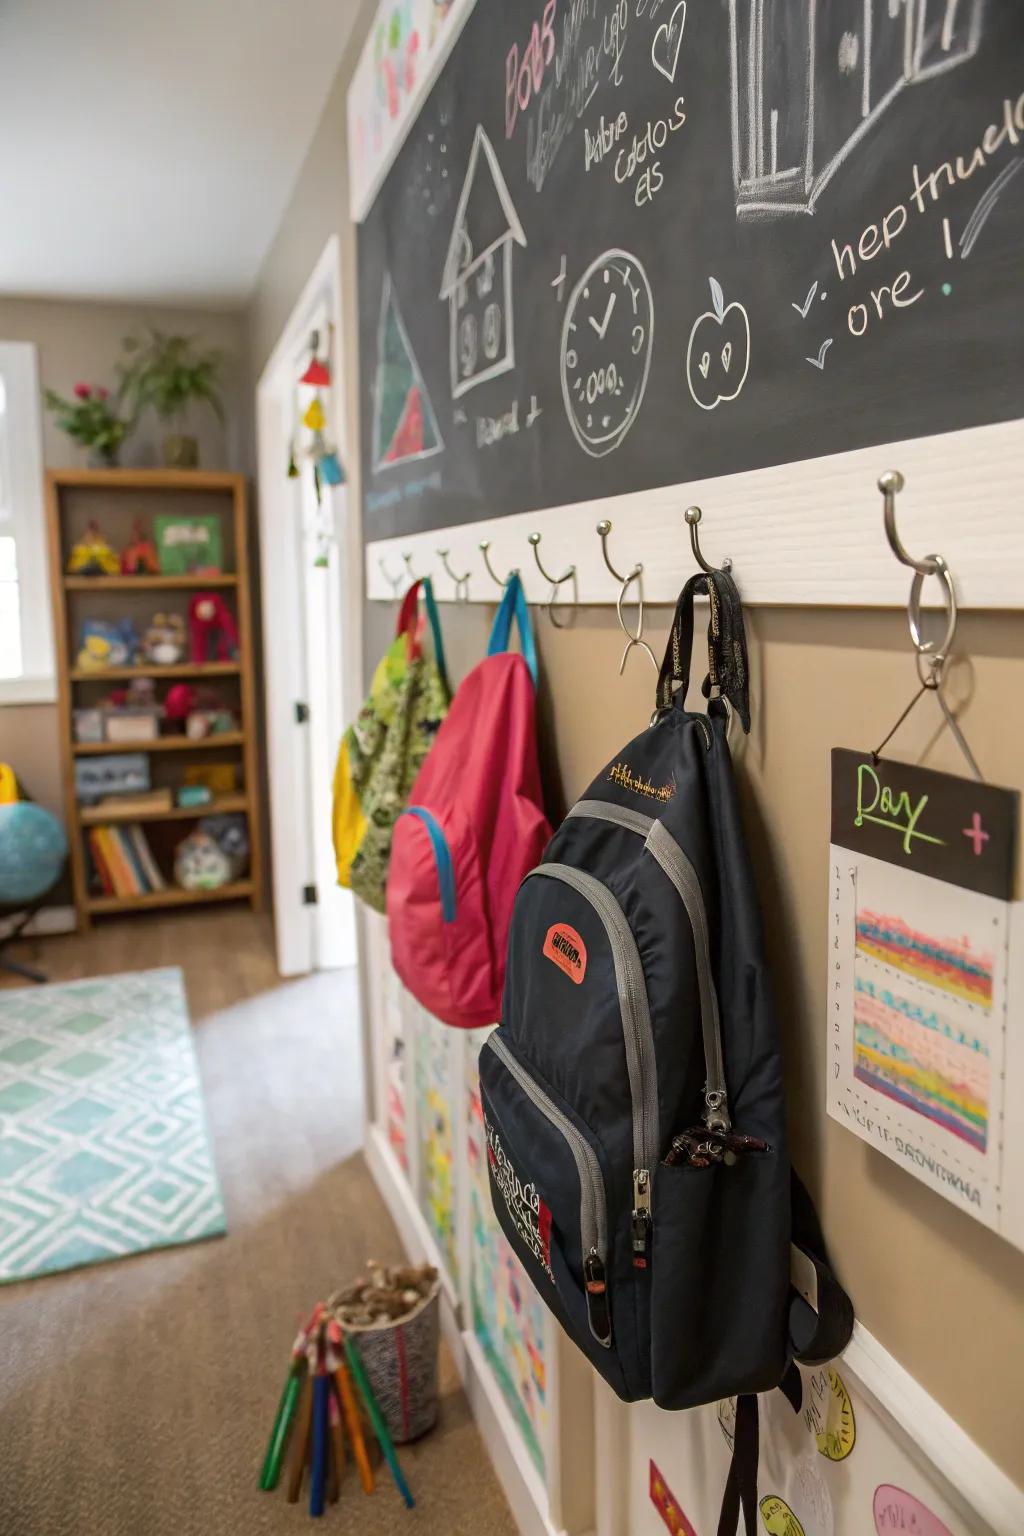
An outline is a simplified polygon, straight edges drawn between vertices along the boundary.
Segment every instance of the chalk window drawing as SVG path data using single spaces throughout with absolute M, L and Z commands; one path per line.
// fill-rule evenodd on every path
M 801 0 L 782 6 L 766 0 L 730 0 L 732 157 L 738 214 L 760 218 L 788 212 L 813 212 L 819 196 L 863 135 L 904 86 L 957 66 L 978 51 L 986 0 L 864 0 L 863 7 L 831 5 L 824 0 Z
M 513 307 L 512 245 L 526 245 L 526 238 L 490 140 L 478 124 L 459 200 L 443 268 L 440 298 L 448 300 L 450 327 L 450 376 L 453 399 L 482 382 L 510 370 L 515 364 Z
M 431 401 L 399 310 L 389 274 L 384 275 L 377 345 L 377 361 L 374 388 L 372 437 L 373 470 L 375 474 L 404 463 L 425 458 L 442 451 L 444 446 Z
M 594 457 L 604 456 L 619 446 L 635 420 L 643 400 L 650 367 L 654 322 L 652 293 L 644 269 L 635 256 L 615 248 L 602 254 L 590 265 L 573 288 L 566 307 L 561 342 L 561 377 L 563 400 L 571 428 L 583 450 Z

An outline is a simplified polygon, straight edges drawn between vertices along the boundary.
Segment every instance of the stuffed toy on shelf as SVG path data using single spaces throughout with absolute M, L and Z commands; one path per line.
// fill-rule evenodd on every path
M 190 659 L 195 664 L 235 661 L 239 656 L 239 641 L 235 623 L 222 597 L 212 591 L 195 594 L 189 605 Z
M 67 563 L 67 573 L 71 575 L 86 576 L 119 575 L 121 568 L 118 556 L 102 534 L 96 522 L 90 522 L 83 535 L 72 547 Z
M 157 575 L 160 569 L 156 548 L 152 540 L 143 536 L 140 520 L 136 519 L 133 524 L 132 537 L 131 541 L 122 552 L 120 564 L 122 575 Z

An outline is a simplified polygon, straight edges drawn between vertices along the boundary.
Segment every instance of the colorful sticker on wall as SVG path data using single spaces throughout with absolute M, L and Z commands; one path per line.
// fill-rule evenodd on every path
M 382 1044 L 386 1089 L 386 1127 L 388 1141 L 403 1171 L 407 1174 L 409 1169 L 406 1124 L 406 1076 L 405 1071 L 406 1053 L 402 1022 L 400 981 L 390 966 L 384 966 L 384 1038 Z
M 830 1461 L 842 1461 L 852 1452 L 856 1439 L 856 1426 L 853 1405 L 845 1385 L 839 1374 L 829 1366 L 815 1370 L 806 1377 L 803 1409 L 805 1423 L 815 1439 L 819 1453 Z
M 545 1309 L 494 1217 L 487 1171 L 487 1148 L 477 1066 L 478 1051 L 490 1030 L 473 1031 L 466 1043 L 466 1142 L 470 1181 L 471 1246 L 470 1263 L 470 1286 L 474 1333 L 517 1424 L 528 1451 L 539 1472 L 544 1476 L 548 1413 L 544 1351 Z
M 674 1536 L 697 1536 L 695 1529 L 683 1511 L 655 1462 L 651 1459 L 649 1465 L 649 1488 L 650 1498 L 665 1524 Z
M 915 1496 L 893 1485 L 883 1483 L 875 1491 L 873 1502 L 873 1513 L 876 1536 L 887 1536 L 891 1533 L 899 1533 L 903 1536 L 951 1536 L 950 1529 Z
M 1019 798 L 1016 792 L 895 762 L 874 762 L 858 753 L 833 751 L 828 1018 L 828 1113 L 951 1200 L 1001 1230 L 1003 1097 L 1024 1087 L 1004 1081 L 1009 994 L 1007 956 Z
M 377 343 L 377 362 L 374 387 L 372 445 L 374 474 L 439 453 L 444 446 L 431 402 L 398 307 L 389 275 L 384 275 Z
M 805 1536 L 804 1527 L 785 1500 L 774 1494 L 761 1499 L 759 1507 L 764 1526 L 769 1536 Z
M 454 1173 L 454 1142 L 452 1097 L 454 1090 L 453 1055 L 459 1037 L 421 1010 L 416 1036 L 416 1064 L 415 1069 L 419 1164 L 419 1203 L 438 1244 L 449 1278 L 457 1285 L 458 1269 Z

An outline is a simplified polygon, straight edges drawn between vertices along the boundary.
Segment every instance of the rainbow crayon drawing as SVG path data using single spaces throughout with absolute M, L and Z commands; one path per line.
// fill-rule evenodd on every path
M 992 1007 L 994 955 L 990 952 L 974 952 L 967 938 L 936 937 L 916 930 L 899 917 L 861 909 L 856 916 L 856 946 L 858 953 L 900 970 L 907 975 L 952 997 L 976 1004 L 988 1011 Z

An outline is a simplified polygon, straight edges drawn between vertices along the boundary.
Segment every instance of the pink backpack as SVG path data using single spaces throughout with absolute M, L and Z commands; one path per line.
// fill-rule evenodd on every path
M 494 1023 L 500 1016 L 507 940 L 514 900 L 521 880 L 539 861 L 552 832 L 543 812 L 536 744 L 535 705 L 536 656 L 528 611 L 518 574 L 509 581 L 495 619 L 486 656 L 463 681 L 412 788 L 408 806 L 395 824 L 387 884 L 387 908 L 393 965 L 404 985 L 429 1012 L 450 1025 L 468 1028 Z M 513 615 L 518 625 L 523 655 L 507 651 Z

